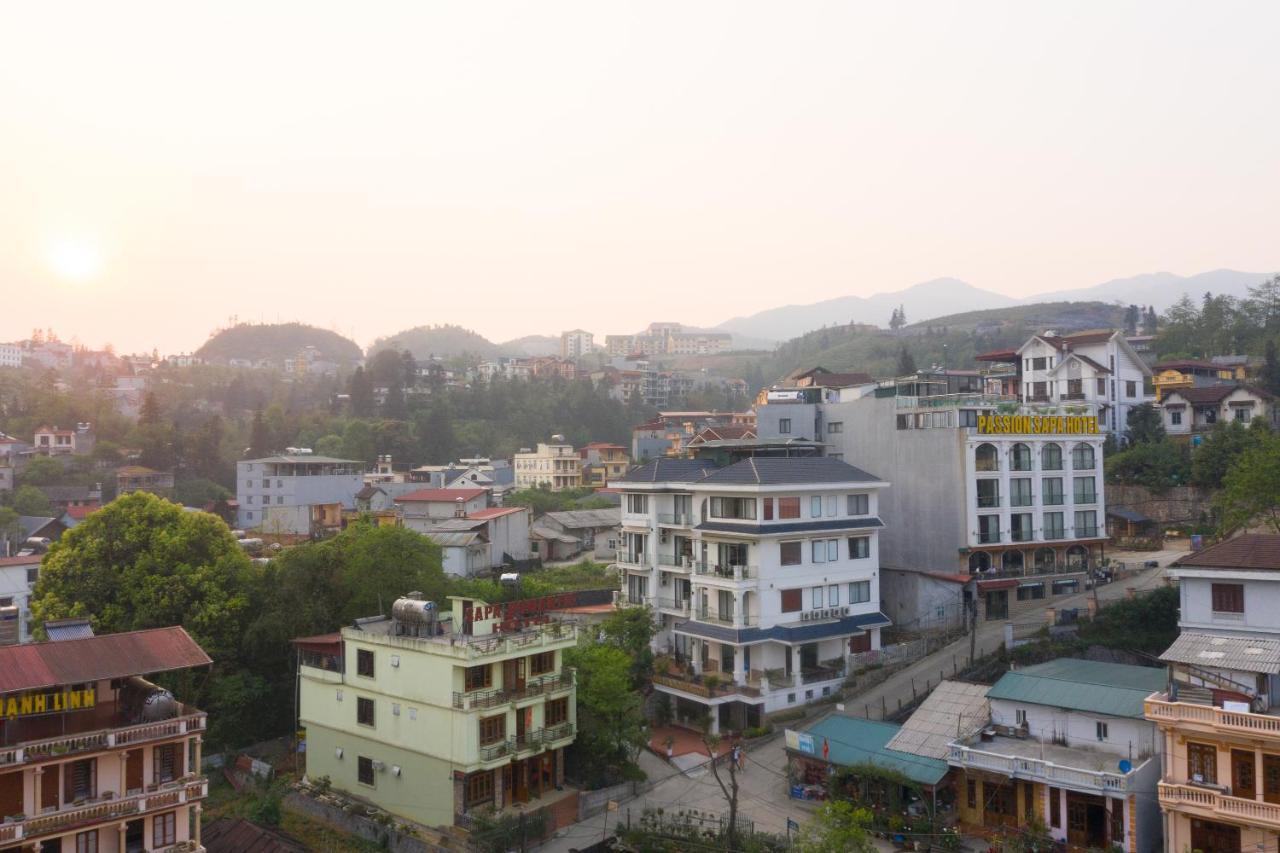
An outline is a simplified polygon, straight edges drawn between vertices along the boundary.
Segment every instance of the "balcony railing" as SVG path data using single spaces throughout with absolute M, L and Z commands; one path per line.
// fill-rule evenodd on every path
M 693 561 L 691 556 L 685 555 L 665 554 L 659 553 L 657 557 L 658 564 L 661 566 L 685 569 L 691 569 L 693 566 Z
M 1133 776 L 1133 771 L 1127 774 L 1103 771 L 1087 770 L 1064 766 L 1040 759 L 1006 755 L 972 748 L 959 743 L 952 743 L 949 748 L 949 763 L 967 768 L 987 770 L 1016 779 L 1043 781 L 1050 784 L 1108 792 L 1128 792 Z
M 1193 785 L 1160 782 L 1158 786 L 1158 800 L 1162 809 L 1192 810 L 1201 812 L 1211 819 L 1226 818 L 1273 830 L 1280 828 L 1280 804 L 1261 802 L 1251 798 L 1234 797 L 1215 789 Z
M 1082 391 L 1078 392 L 1066 392 L 1059 395 L 1059 399 L 1065 401 L 1082 401 L 1087 399 L 1086 394 Z
M 514 738 L 510 739 L 503 739 L 487 744 L 481 744 L 479 751 L 481 761 L 490 761 L 498 759 L 510 754 L 514 745 Z
M 189 781 L 174 783 L 155 791 L 117 798 L 104 796 L 97 802 L 62 809 L 25 820 L 0 825 L 0 843 L 26 840 L 61 832 L 80 826 L 98 824 L 183 804 L 207 797 L 207 780 L 198 778 Z
M 554 743 L 573 736 L 575 731 L 572 723 L 565 722 L 548 728 L 531 730 L 487 745 L 482 745 L 480 749 L 481 760 L 487 762 L 502 758 L 508 755 L 517 755 L 540 751 Z
M 648 596 L 634 595 L 625 590 L 618 590 L 613 593 L 614 606 L 620 608 L 646 606 L 652 606 L 653 602 L 653 596 Z
M 74 734 L 25 743 L 22 747 L 0 749 L 0 766 L 5 766 L 43 760 L 53 756 L 63 756 L 76 753 L 98 751 L 177 737 L 205 729 L 207 715 L 203 712 L 195 712 L 161 721 L 125 727 Z
M 1171 701 L 1166 698 L 1167 694 L 1159 693 L 1148 697 L 1144 704 L 1144 714 L 1147 719 L 1160 723 L 1203 725 L 1229 732 L 1258 736 L 1280 737 L 1280 717 L 1237 711 L 1229 711 L 1213 706 Z
M 467 660 L 514 653 L 530 653 L 537 649 L 563 642 L 577 641 L 577 627 L 571 623 L 551 622 L 519 632 L 475 636 L 458 633 L 450 633 L 427 637 L 388 637 L 383 641 L 392 648 L 400 646 L 421 650 L 426 643 L 435 652 Z
M 759 576 L 759 567 L 743 565 L 725 565 L 700 562 L 694 564 L 695 571 L 700 576 L 721 578 L 731 580 L 740 581 Z
M 680 513 L 659 513 L 658 518 L 659 524 L 669 526 L 689 527 L 693 524 L 692 513 L 682 512 Z
M 842 664 L 841 666 L 831 667 L 825 666 L 802 670 L 801 677 L 802 684 L 809 684 L 838 679 L 842 679 L 845 675 L 845 669 Z
M 658 602 L 658 609 L 666 611 L 676 611 L 683 615 L 688 616 L 691 608 L 691 603 L 690 599 L 660 598 Z
M 707 673 L 725 680 L 713 681 L 714 687 L 708 685 L 704 676 L 667 673 L 663 675 L 653 675 L 654 684 L 706 698 L 713 698 L 723 696 L 740 695 L 758 698 L 761 694 L 761 690 L 748 684 L 736 684 L 726 675 L 714 673 Z
M 747 627 L 756 625 L 758 621 L 758 616 L 736 613 L 724 614 L 711 610 L 699 610 L 694 614 L 697 621 L 735 627 Z

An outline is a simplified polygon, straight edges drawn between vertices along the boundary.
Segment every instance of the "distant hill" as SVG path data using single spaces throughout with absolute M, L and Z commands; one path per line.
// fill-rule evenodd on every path
M 560 352 L 560 340 L 559 336 L 541 335 L 531 335 L 500 343 L 498 347 L 504 355 L 525 357 L 548 356 L 558 356 Z
M 820 365 L 834 371 L 862 371 L 878 377 L 895 376 L 901 352 L 904 347 L 920 369 L 935 364 L 955 368 L 974 368 L 974 356 L 982 352 L 1021 345 L 1033 332 L 1048 329 L 1062 333 L 1092 328 L 1117 327 L 1123 325 L 1123 308 L 1100 302 L 1061 302 L 1020 305 L 954 314 L 915 324 L 894 332 L 865 325 L 838 325 L 819 329 L 780 345 L 772 357 L 760 366 L 765 381 L 774 381 L 796 368 Z
M 876 294 L 868 297 L 846 296 L 805 305 L 790 305 L 728 320 L 718 326 L 717 330 L 757 339 L 780 341 L 799 336 L 833 322 L 867 324 L 887 327 L 892 311 L 900 306 L 904 309 L 908 321 L 932 318 L 967 310 L 1017 305 L 1018 300 L 991 291 L 983 290 L 953 278 L 943 278 L 918 284 L 900 291 Z
M 1095 286 L 1072 290 L 1041 294 L 1034 297 L 1037 301 L 1048 301 L 1060 299 L 1082 300 L 1093 299 L 1154 306 L 1156 310 L 1162 312 L 1176 302 L 1186 293 L 1198 302 L 1205 292 L 1242 298 L 1247 296 L 1248 288 L 1268 279 L 1272 273 L 1254 273 L 1225 269 L 1220 269 L 1189 276 L 1181 276 L 1168 272 L 1157 272 L 1109 281 Z
M 319 350 L 325 359 L 344 365 L 352 364 L 362 358 L 361 348 L 354 342 L 335 332 L 300 323 L 264 324 L 251 324 L 243 323 L 214 333 L 193 355 L 208 360 L 224 360 L 232 358 L 259 359 L 278 361 L 297 355 L 305 347 L 312 346 Z
M 500 347 L 477 333 L 459 326 L 446 324 L 437 326 L 420 326 L 378 339 L 368 349 L 369 358 L 384 349 L 409 350 L 416 359 L 425 359 L 432 356 L 447 358 L 466 356 L 479 359 L 487 359 L 503 354 Z

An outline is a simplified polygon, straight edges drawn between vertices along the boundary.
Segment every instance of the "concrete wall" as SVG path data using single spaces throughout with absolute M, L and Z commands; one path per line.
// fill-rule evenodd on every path
M 882 601 L 882 609 L 898 627 L 908 630 L 922 630 L 961 627 L 964 623 L 964 585 L 932 577 L 917 571 L 886 567 L 881 570 L 880 594 Z
M 1031 737 L 1048 741 L 1065 738 L 1068 746 L 1092 749 L 1112 753 L 1120 757 L 1131 757 L 1136 767 L 1140 755 L 1154 754 L 1159 750 L 1161 741 L 1154 724 L 1148 721 L 1066 710 L 1028 703 L 993 698 L 990 703 L 992 723 L 1016 728 L 1017 710 L 1025 710 Z M 1099 721 L 1108 725 L 1107 741 L 1098 741 L 1096 734 L 1096 725 Z
M 1107 498 L 1110 505 L 1128 507 L 1164 524 L 1196 524 L 1211 511 L 1212 494 L 1205 490 L 1190 486 L 1178 486 L 1161 493 L 1156 493 L 1141 485 L 1107 485 Z
M 1262 573 L 1245 573 L 1214 577 L 1212 572 L 1204 572 L 1209 577 L 1186 577 L 1187 570 L 1179 573 L 1180 581 L 1181 615 L 1179 625 L 1184 630 L 1207 630 L 1216 634 L 1247 635 L 1258 633 L 1269 635 L 1280 635 L 1280 582 L 1265 578 Z M 1212 609 L 1212 585 L 1216 583 L 1236 583 L 1244 585 L 1244 613 L 1215 613 Z

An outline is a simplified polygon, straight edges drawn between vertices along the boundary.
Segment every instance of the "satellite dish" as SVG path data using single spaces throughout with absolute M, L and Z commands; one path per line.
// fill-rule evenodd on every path
M 1127 759 L 1121 759 L 1118 765 L 1120 772 L 1127 774 L 1132 770 L 1132 763 Z

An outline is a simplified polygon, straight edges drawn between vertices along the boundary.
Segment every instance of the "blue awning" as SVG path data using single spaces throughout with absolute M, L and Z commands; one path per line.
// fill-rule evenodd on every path
M 768 641 L 777 641 L 789 643 L 802 643 L 835 637 L 857 635 L 869 629 L 888 627 L 893 623 L 886 615 L 877 611 L 832 620 L 776 626 L 769 628 L 748 627 L 739 629 L 705 622 L 689 621 L 675 624 L 674 629 L 677 633 L 735 644 L 751 644 Z

